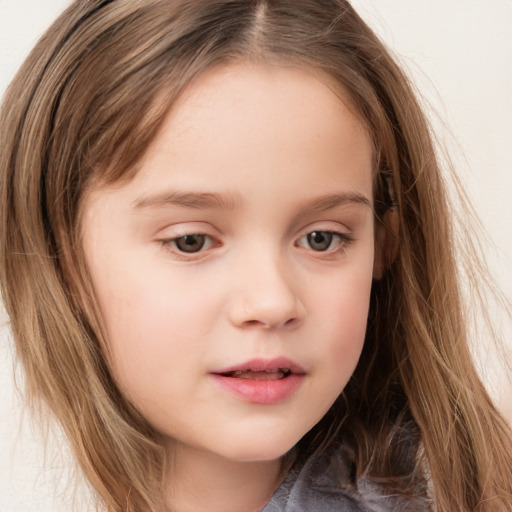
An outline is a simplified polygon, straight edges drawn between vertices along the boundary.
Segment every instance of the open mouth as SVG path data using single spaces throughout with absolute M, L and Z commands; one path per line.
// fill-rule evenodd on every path
M 231 366 L 214 370 L 211 374 L 217 384 L 234 396 L 246 402 L 258 404 L 276 404 L 284 401 L 294 395 L 304 381 L 306 373 L 302 367 L 286 357 L 280 357 L 272 359 L 255 359 Z
M 262 380 L 278 380 L 283 379 L 289 376 L 294 372 L 288 368 L 277 368 L 271 369 L 258 371 L 252 370 L 241 370 L 231 371 L 218 374 L 225 377 L 237 378 L 241 379 Z

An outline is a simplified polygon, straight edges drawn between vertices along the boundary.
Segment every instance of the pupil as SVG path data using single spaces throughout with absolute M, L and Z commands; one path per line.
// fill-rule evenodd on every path
M 324 232 L 313 232 L 307 235 L 307 239 L 308 237 L 308 242 L 311 248 L 317 251 L 323 251 L 327 250 L 330 246 L 332 241 L 333 236 L 332 233 Z
M 175 242 L 178 249 L 183 252 L 192 253 L 201 250 L 204 245 L 205 241 L 205 235 L 186 235 L 175 240 Z

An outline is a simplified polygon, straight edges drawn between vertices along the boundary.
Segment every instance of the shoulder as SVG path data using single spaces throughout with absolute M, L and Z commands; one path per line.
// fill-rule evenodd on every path
M 429 500 L 418 493 L 407 495 L 390 492 L 378 479 L 365 476 L 360 477 L 355 480 L 352 476 L 353 470 L 349 452 L 342 446 L 310 458 L 305 464 L 293 468 L 267 505 L 260 512 L 401 512 L 430 512 L 432 508 Z

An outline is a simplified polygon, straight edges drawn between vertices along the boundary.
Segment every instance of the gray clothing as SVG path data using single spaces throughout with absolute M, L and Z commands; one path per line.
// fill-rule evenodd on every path
M 427 512 L 432 510 L 429 499 L 420 496 L 414 497 L 399 495 L 387 495 L 379 483 L 367 477 L 361 477 L 354 483 L 350 479 L 351 463 L 346 451 L 343 448 L 312 457 L 302 467 L 293 467 L 281 485 L 261 512 Z

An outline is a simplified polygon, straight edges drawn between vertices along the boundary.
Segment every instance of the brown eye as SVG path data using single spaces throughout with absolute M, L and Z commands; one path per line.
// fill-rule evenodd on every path
M 310 248 L 316 251 L 325 251 L 330 248 L 332 243 L 333 237 L 333 233 L 325 231 L 315 231 L 307 234 L 307 242 Z
M 192 253 L 200 251 L 204 247 L 206 239 L 206 235 L 196 234 L 190 234 L 175 239 L 173 240 L 175 246 L 179 251 L 187 253 Z

